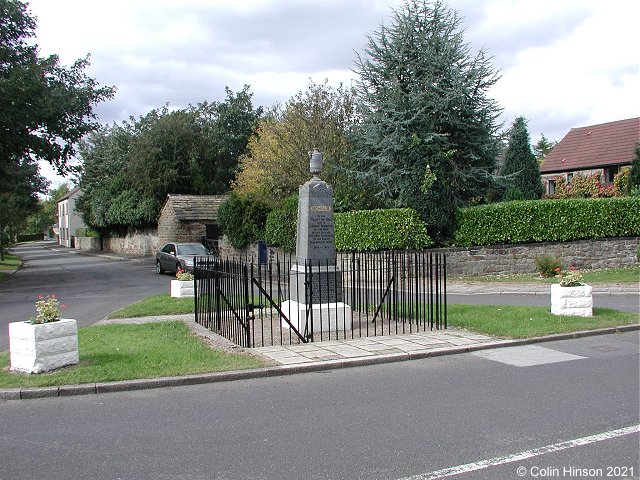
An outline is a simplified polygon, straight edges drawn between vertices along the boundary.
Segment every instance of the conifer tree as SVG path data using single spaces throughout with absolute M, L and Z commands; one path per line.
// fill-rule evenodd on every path
M 511 129 L 509 142 L 506 152 L 504 164 L 501 169 L 501 176 L 505 177 L 509 185 L 505 195 L 505 200 L 513 200 L 520 199 L 525 200 L 540 199 L 544 192 L 544 187 L 541 181 L 541 175 L 538 162 L 532 151 L 530 144 L 529 135 L 524 117 L 517 117 Z
M 486 96 L 486 92 L 498 79 L 484 50 L 472 56 L 470 48 L 464 41 L 461 20 L 457 13 L 438 0 L 406 0 L 401 8 L 394 12 L 391 23 L 368 37 L 368 45 L 356 61 L 359 120 L 355 127 L 353 169 L 362 183 L 374 189 L 374 193 L 389 206 L 406 206 L 418 210 L 428 226 L 430 235 L 441 243 L 452 233 L 456 208 L 481 199 L 492 184 L 497 150 L 496 123 L 500 110 L 496 103 Z
M 632 162 L 632 166 L 628 177 L 627 184 L 627 194 L 633 194 L 635 195 L 640 194 L 640 143 L 635 145 L 634 154 L 635 152 L 634 158 Z

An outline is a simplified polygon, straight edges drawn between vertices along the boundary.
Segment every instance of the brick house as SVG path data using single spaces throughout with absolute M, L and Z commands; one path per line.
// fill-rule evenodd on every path
M 58 244 L 67 247 L 75 247 L 75 238 L 77 235 L 76 230 L 79 228 L 86 228 L 86 227 L 80 216 L 75 209 L 75 205 L 77 198 L 81 195 L 81 191 L 79 187 L 75 187 L 65 195 L 59 199 L 57 203 L 58 211 Z
M 622 167 L 631 166 L 634 156 L 634 148 L 640 141 L 640 117 L 601 124 L 571 129 L 546 157 L 541 167 L 542 180 L 547 194 L 554 194 L 557 177 L 563 177 L 567 183 L 571 183 L 573 175 L 577 173 L 586 176 L 600 172 L 603 184 L 609 184 Z
M 217 223 L 217 213 L 220 206 L 226 199 L 226 195 L 188 195 L 168 194 L 161 210 L 158 221 L 158 237 L 160 246 L 170 242 L 198 242 L 205 243 L 210 247 L 215 248 L 219 237 L 222 235 Z

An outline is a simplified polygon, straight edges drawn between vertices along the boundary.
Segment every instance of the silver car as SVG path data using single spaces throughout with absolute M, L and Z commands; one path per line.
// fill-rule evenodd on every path
M 187 271 L 192 271 L 193 267 L 194 257 L 209 256 L 214 255 L 200 243 L 167 243 L 161 250 L 156 253 L 156 273 L 161 274 L 168 272 L 176 272 L 180 269 Z

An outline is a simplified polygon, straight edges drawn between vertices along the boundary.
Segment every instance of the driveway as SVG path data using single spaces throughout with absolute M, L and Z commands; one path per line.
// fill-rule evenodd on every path
M 156 275 L 153 257 L 141 257 L 124 260 L 119 258 L 100 255 L 87 255 L 71 249 L 56 246 L 54 242 L 33 242 L 16 246 L 11 251 L 23 260 L 22 268 L 0 282 L 0 351 L 8 350 L 8 323 L 27 319 L 35 315 L 34 303 L 39 295 L 56 294 L 67 307 L 63 312 L 63 316 L 77 319 L 79 326 L 89 325 L 104 318 L 109 313 L 116 309 L 139 300 L 150 295 L 168 292 L 172 275 Z

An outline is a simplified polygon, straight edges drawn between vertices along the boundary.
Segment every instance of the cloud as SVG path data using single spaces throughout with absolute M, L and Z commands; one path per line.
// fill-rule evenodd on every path
M 310 78 L 317 82 L 348 83 L 356 77 L 352 70 L 357 53 L 362 51 L 367 36 L 390 21 L 392 9 L 402 5 L 402 0 L 137 0 L 113 0 L 107 4 L 82 0 L 30 0 L 30 8 L 38 18 L 37 40 L 43 54 L 58 53 L 67 65 L 91 52 L 90 74 L 102 85 L 116 85 L 116 99 L 99 105 L 96 111 L 105 124 L 143 115 L 167 103 L 179 109 L 203 101 L 224 100 L 226 86 L 237 92 L 247 83 L 254 94 L 254 105 L 268 106 L 284 102 L 307 87 Z M 640 83 L 635 22 L 640 16 L 640 3 L 635 0 L 536 0 L 448 0 L 449 6 L 459 12 L 467 41 L 474 53 L 485 47 L 502 77 L 489 93 L 505 109 L 502 118 L 507 128 L 515 117 L 522 115 L 529 119 L 528 125 L 533 143 L 543 132 L 548 139 L 560 140 L 571 128 L 638 116 Z

